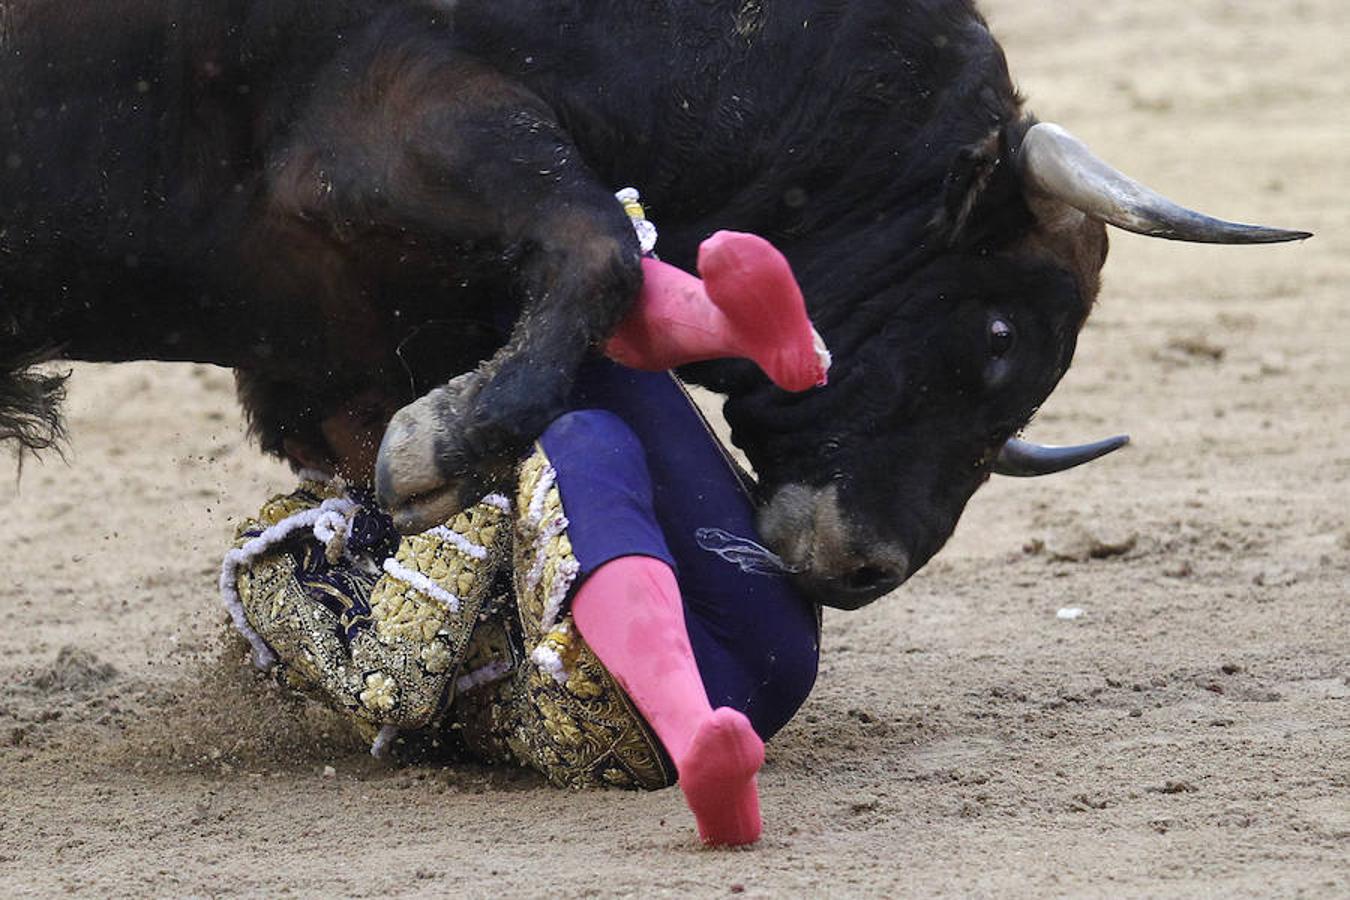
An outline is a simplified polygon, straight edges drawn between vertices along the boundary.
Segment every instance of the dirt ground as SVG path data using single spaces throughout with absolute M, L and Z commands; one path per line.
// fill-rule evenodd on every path
M 1076 365 L 1029 432 L 1048 443 L 1131 431 L 1135 445 L 1088 470 L 1033 482 L 995 481 L 975 498 L 949 548 L 898 593 L 858 613 L 827 613 L 820 683 L 798 718 L 772 744 L 762 780 L 766 838 L 750 852 L 714 852 L 699 847 L 678 793 L 561 792 L 522 772 L 389 766 L 373 761 L 326 715 L 283 700 L 221 648 L 214 576 L 233 522 L 291 480 L 245 444 L 227 373 L 191 366 L 78 367 L 72 382 L 70 465 L 53 458 L 0 472 L 0 544 L 6 548 L 0 641 L 0 895 L 541 895 L 1350 896 L 1350 297 L 1350 66 L 1350 27 L 1343 0 L 1044 3 L 999 0 L 985 4 L 1033 109 L 1072 128 L 1111 160 L 1183 201 L 1221 214 L 1318 232 L 1302 246 L 1209 249 L 1115 234 L 1102 301 L 1082 339 Z M 1056 618 L 1063 606 L 1086 611 L 1076 621 Z

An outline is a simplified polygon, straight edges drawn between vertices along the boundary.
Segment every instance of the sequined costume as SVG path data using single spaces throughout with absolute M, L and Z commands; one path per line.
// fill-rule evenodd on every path
M 221 587 L 235 589 L 246 627 L 276 660 L 283 678 L 347 712 L 374 736 L 382 729 L 441 729 L 476 759 L 527 764 L 563 786 L 613 785 L 657 788 L 674 782 L 674 768 L 630 702 L 577 633 L 568 610 L 568 598 L 592 571 L 620 556 L 643 555 L 667 561 L 677 572 L 689 636 L 711 704 L 742 710 L 765 739 L 782 727 L 804 700 L 815 678 L 819 613 L 779 575 L 731 561 L 699 545 L 705 529 L 753 537 L 752 506 L 732 465 L 679 385 L 667 374 L 635 372 L 598 359 L 584 367 L 574 392 L 574 410 L 554 421 L 521 464 L 513 498 L 492 497 L 437 529 L 399 541 L 385 516 L 360 497 L 338 498 L 333 487 L 311 483 L 271 503 L 241 530 Z M 245 554 L 269 532 L 285 535 L 265 552 Z
M 480 503 L 439 528 L 400 540 L 388 517 L 369 504 L 348 509 L 345 544 L 337 555 L 308 528 L 296 529 L 242 565 L 228 565 L 247 625 L 272 654 L 266 662 L 288 686 L 310 694 L 348 715 L 373 743 L 392 730 L 434 729 L 471 759 L 532 766 L 561 787 L 608 785 L 654 789 L 674 783 L 674 771 L 640 717 L 597 660 L 562 619 L 547 635 L 541 628 L 544 599 L 573 563 L 562 532 L 548 538 L 522 518 L 514 535 L 504 504 Z M 275 498 L 238 530 L 236 550 L 343 495 L 335 484 L 308 480 L 294 493 Z M 517 600 L 511 574 L 536 565 L 542 547 L 544 562 Z M 557 653 L 558 667 L 544 672 L 529 656 L 543 646 Z M 540 509 L 556 518 L 562 506 L 554 488 Z M 543 472 L 542 452 L 534 453 L 522 470 Z M 522 488 L 536 489 L 538 479 L 521 481 Z

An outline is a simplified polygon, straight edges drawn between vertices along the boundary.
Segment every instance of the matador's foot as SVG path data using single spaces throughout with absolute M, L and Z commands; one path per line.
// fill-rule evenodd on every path
M 718 231 L 700 245 L 697 266 L 708 296 L 727 318 L 728 340 L 745 356 L 755 361 L 778 386 L 790 391 L 800 391 L 825 384 L 831 356 L 808 318 L 802 293 L 785 257 L 765 239 L 749 233 Z
M 677 762 L 680 786 L 695 817 L 700 837 L 706 845 L 751 845 L 759 839 L 762 828 L 756 781 L 757 773 L 764 762 L 764 745 L 745 716 L 738 711 L 725 707 L 713 711 L 696 732 L 687 750 Z

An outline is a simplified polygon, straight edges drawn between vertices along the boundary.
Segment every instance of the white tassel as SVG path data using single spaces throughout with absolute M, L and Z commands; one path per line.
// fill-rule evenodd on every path
M 641 251 L 644 255 L 652 253 L 658 238 L 657 230 L 654 224 L 647 219 L 640 203 L 640 195 L 636 188 L 627 187 L 616 192 L 615 197 L 623 205 L 631 220 L 637 236 Z
M 559 684 L 565 684 L 569 678 L 560 655 L 552 647 L 542 644 L 535 648 L 531 654 L 531 659 L 544 674 L 549 675 Z

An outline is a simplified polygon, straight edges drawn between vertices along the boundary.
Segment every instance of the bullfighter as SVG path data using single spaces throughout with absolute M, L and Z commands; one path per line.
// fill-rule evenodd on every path
M 402 539 L 369 494 L 375 453 L 392 402 L 369 390 L 318 413 L 318 427 L 279 436 L 280 423 L 254 422 L 265 443 L 304 469 L 300 490 L 272 500 L 243 527 L 222 571 L 222 591 L 259 664 L 351 715 L 382 749 L 398 731 L 431 729 L 472 759 L 530 765 L 559 785 L 667 786 L 678 779 L 705 843 L 754 843 L 762 831 L 755 778 L 764 758 L 763 741 L 781 729 L 805 699 L 814 681 L 818 651 L 818 608 L 792 588 L 779 564 L 754 541 L 753 508 L 742 477 L 678 383 L 663 369 L 709 357 L 742 356 L 755 360 L 775 382 L 792 391 L 823 384 L 829 357 L 809 321 L 786 261 L 764 241 L 746 234 L 720 233 L 704 243 L 698 263 L 703 282 L 653 259 L 646 260 L 641 300 L 604 349 L 624 366 L 596 358 L 583 368 L 568 411 L 549 426 L 521 463 L 515 482 L 430 531 Z M 643 234 L 646 223 L 633 196 L 621 195 Z

